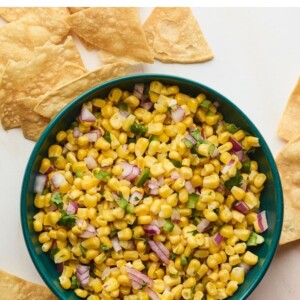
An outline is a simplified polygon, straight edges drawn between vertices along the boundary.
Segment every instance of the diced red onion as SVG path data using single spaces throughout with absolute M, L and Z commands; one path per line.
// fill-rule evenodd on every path
M 130 113 L 124 110 L 119 110 L 119 113 L 122 117 L 127 118 L 130 114 Z
M 145 232 L 149 235 L 153 235 L 160 234 L 160 230 L 158 226 L 156 225 L 151 224 L 147 225 L 144 225 L 143 228 Z
M 136 277 L 138 281 L 146 283 L 150 286 L 154 284 L 154 281 L 146 275 L 139 271 L 134 268 L 127 266 L 125 266 L 125 268 L 130 278 L 132 277 Z
M 55 188 L 59 188 L 62 184 L 66 183 L 66 179 L 65 178 L 61 173 L 57 172 L 56 171 L 51 179 L 51 181 Z
M 97 130 L 93 130 L 89 132 L 85 133 L 85 136 L 88 138 L 89 142 L 96 142 L 101 135 L 101 134 L 100 130 L 96 129 Z
M 183 120 L 185 116 L 185 110 L 180 106 L 179 105 L 176 109 L 172 110 L 171 115 L 172 119 L 176 122 L 179 122 Z
M 62 274 L 63 270 L 63 265 L 64 267 L 63 263 L 59 263 L 55 265 L 57 266 L 56 267 L 59 274 Z
M 92 155 L 90 155 L 86 157 L 85 156 L 84 161 L 89 169 L 92 169 L 97 167 L 98 165 L 97 161 L 95 159 Z
M 79 129 L 79 127 L 74 127 L 73 130 L 73 137 L 76 138 L 80 137 L 82 134 Z
M 246 191 L 248 183 L 246 182 L 248 181 L 243 178 L 241 182 L 240 188 Z
M 112 238 L 111 237 L 111 241 L 114 251 L 117 252 L 118 252 L 122 250 L 122 248 L 120 244 L 120 242 L 117 236 L 116 236 Z
M 213 104 L 217 109 L 220 105 L 221 104 L 217 101 L 214 101 Z
M 66 209 L 66 213 L 69 214 L 76 214 L 78 209 L 78 204 L 70 200 Z
M 212 237 L 213 240 L 217 246 L 221 246 L 220 245 L 223 240 L 223 236 L 218 232 L 213 236 Z
M 249 265 L 244 262 L 242 262 L 238 265 L 244 269 L 244 273 L 247 274 L 250 270 L 252 266 Z
M 143 198 L 143 194 L 142 193 L 138 191 L 134 191 L 129 200 L 130 203 L 134 205 L 140 204 L 139 203 L 142 199 Z
M 249 207 L 247 206 L 245 202 L 241 201 L 239 201 L 235 204 L 234 204 L 233 208 L 238 211 L 244 214 L 248 212 L 249 211 Z
M 268 228 L 268 224 L 266 215 L 266 211 L 264 210 L 265 211 L 261 211 L 257 216 L 258 226 L 260 230 L 260 234 L 261 233 L 267 230 Z
M 233 146 L 233 148 L 232 148 L 234 152 L 236 152 L 242 150 L 243 150 L 243 149 L 240 143 L 233 138 L 234 137 L 229 137 L 229 142 L 231 142 Z
M 160 187 L 164 185 L 164 176 L 162 175 L 158 177 L 157 180 Z
M 150 288 L 148 286 L 147 288 L 146 286 L 145 291 L 148 295 L 151 300 L 158 300 L 160 299 L 157 293 Z
M 121 175 L 118 177 L 121 179 L 125 179 L 130 181 L 134 179 L 140 174 L 140 170 L 137 166 L 130 164 L 126 162 L 121 162 L 120 164 L 123 169 L 123 171 Z
M 174 180 L 175 180 L 181 177 L 180 175 L 177 171 L 173 171 L 171 174 L 171 179 Z
M 215 147 L 214 150 L 211 155 L 211 158 L 216 158 L 220 153 L 217 147 Z
M 228 163 L 224 166 L 221 172 L 223 173 L 221 174 L 227 174 L 229 170 L 234 163 L 235 161 L 234 159 L 230 159 Z
M 134 86 L 134 88 L 133 95 L 137 97 L 139 99 L 141 99 L 143 95 L 145 85 L 143 84 L 145 83 L 136 83 Z
M 153 178 L 154 179 L 148 180 L 147 184 L 149 188 L 150 189 L 154 189 L 159 187 L 159 184 L 157 180 Z
M 238 158 L 240 162 L 242 162 L 244 158 L 244 151 L 242 150 L 238 150 L 240 151 L 234 151 L 234 153 Z
M 210 224 L 210 223 L 207 219 L 203 218 L 197 226 L 197 230 L 199 233 L 203 233 L 204 232 L 209 228 Z
M 200 134 L 201 134 L 202 139 L 206 140 L 206 136 L 204 128 L 203 127 Z
M 195 189 L 190 181 L 185 181 L 185 187 L 187 190 L 189 194 L 196 192 L 195 191 Z
M 38 174 L 35 178 L 33 190 L 34 190 L 34 193 L 42 194 L 46 185 L 47 179 L 47 175 L 42 174 Z
M 89 271 L 90 271 L 90 267 L 85 265 L 77 265 L 76 268 L 76 276 L 82 287 L 86 287 L 84 286 L 88 285 L 90 276 Z
M 53 204 L 49 206 L 44 208 L 44 209 L 46 213 L 50 212 L 55 211 L 57 210 L 57 206 L 54 204 Z
M 225 186 L 223 182 L 220 182 L 219 186 L 216 188 L 216 191 L 221 193 L 225 191 Z
M 169 264 L 170 262 L 169 257 L 169 253 L 168 249 L 164 247 L 164 246 L 161 242 L 157 242 L 152 240 L 149 240 L 148 243 L 150 247 L 165 264 Z
M 158 186 L 157 188 L 150 189 L 149 194 L 152 195 L 158 195 L 159 190 Z
M 109 277 L 111 269 L 110 267 L 106 267 L 103 271 L 101 275 L 101 280 L 103 280 L 103 281 L 107 278 Z
M 196 145 L 197 142 L 192 135 L 188 134 L 183 138 L 189 141 L 189 143 L 190 141 L 192 145 Z
M 94 116 L 92 112 L 90 112 L 86 106 L 84 106 L 81 111 L 80 117 L 82 121 L 89 122 L 95 122 L 97 120 L 95 116 Z
M 79 236 L 79 237 L 84 238 L 88 238 L 96 236 L 97 232 L 96 234 L 96 230 L 94 226 L 90 224 L 88 224 L 86 230 L 82 232 Z
M 153 105 L 153 102 L 149 101 L 141 101 L 140 106 L 141 107 L 149 111 Z
M 175 207 L 172 212 L 171 219 L 174 223 L 179 223 L 180 221 L 180 213 Z

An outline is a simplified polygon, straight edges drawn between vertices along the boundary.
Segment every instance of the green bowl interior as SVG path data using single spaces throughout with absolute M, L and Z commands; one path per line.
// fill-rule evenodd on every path
M 34 232 L 32 222 L 33 217 L 37 210 L 33 205 L 34 199 L 33 186 L 35 177 L 38 172 L 41 161 L 47 154 L 48 147 L 55 142 L 55 137 L 58 131 L 67 129 L 74 120 L 79 114 L 81 107 L 83 103 L 96 97 L 105 97 L 113 86 L 128 90 L 132 90 L 135 83 L 140 82 L 148 83 L 154 80 L 158 80 L 166 84 L 176 84 L 180 86 L 181 91 L 194 96 L 202 92 L 206 94 L 209 99 L 220 102 L 219 110 L 223 115 L 225 120 L 234 123 L 239 127 L 244 129 L 258 137 L 262 146 L 254 152 L 255 158 L 258 162 L 260 171 L 267 175 L 267 181 L 261 197 L 261 208 L 267 211 L 269 229 L 264 233 L 265 243 L 253 249 L 253 252 L 257 254 L 260 258 L 258 264 L 252 268 L 246 277 L 245 282 L 241 285 L 236 293 L 229 299 L 246 299 L 251 293 L 261 280 L 268 268 L 275 253 L 278 243 L 282 226 L 283 212 L 282 189 L 277 169 L 271 153 L 265 141 L 256 127 L 240 109 L 219 93 L 201 84 L 185 79 L 168 75 L 150 74 L 140 74 L 124 77 L 110 81 L 95 87 L 77 98 L 60 112 L 51 122 L 45 130 L 35 146 L 31 155 L 25 172 L 22 189 L 21 200 L 21 219 L 24 238 L 31 257 L 39 273 L 45 282 L 54 293 L 61 299 L 80 299 L 71 291 L 67 291 L 61 288 L 58 279 L 59 276 L 56 267 L 48 254 L 43 253 L 38 239 L 38 235 Z

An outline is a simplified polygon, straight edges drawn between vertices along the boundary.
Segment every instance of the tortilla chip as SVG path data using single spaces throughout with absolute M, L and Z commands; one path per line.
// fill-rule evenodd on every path
M 71 14 L 76 13 L 80 11 L 89 8 L 87 7 L 68 7 L 69 10 Z
M 154 54 L 155 58 L 163 62 L 182 63 L 190 63 L 203 62 L 213 58 L 212 52 L 206 41 L 196 20 L 192 13 L 191 8 L 178 7 L 168 8 L 158 7 L 160 8 L 155 8 L 144 24 L 143 28 L 148 42 Z
M 278 133 L 279 137 L 287 141 L 293 140 L 295 138 L 300 135 L 300 81 L 300 77 L 291 95 L 290 96 L 282 116 L 279 125 L 278 129 Z
M 77 97 L 88 90 L 103 82 L 138 71 L 136 66 L 123 63 L 116 63 L 112 64 L 105 65 L 78 78 L 54 90 L 49 92 L 45 95 L 43 97 L 34 110 L 41 115 L 47 118 L 53 118 L 60 110 Z
M 3 68 L 7 63 L 10 58 L 16 61 L 25 60 L 29 59 L 33 57 L 34 45 L 30 33 L 28 29 L 24 24 L 19 22 L 14 23 L 6 24 L 0 27 L 0 67 Z
M 50 17 L 57 18 L 63 18 L 69 15 L 70 14 L 67 8 L 63 7 L 10 7 L 0 7 L 0 15 L 5 21 L 10 22 L 14 22 L 18 20 L 26 18 L 27 19 L 37 15 L 41 13 L 41 11 L 44 11 L 48 13 Z
M 106 52 L 110 54 L 109 56 L 102 56 L 104 63 L 123 62 L 138 63 L 142 62 L 147 63 L 153 63 L 153 56 L 148 45 L 140 23 L 138 12 L 136 8 L 119 8 L 100 7 L 96 8 L 89 8 L 69 16 L 65 19 L 75 33 L 90 44 L 94 45 L 98 49 Z
M 39 100 L 36 98 L 29 98 L 23 99 L 25 98 L 21 99 L 17 99 L 17 105 L 18 113 L 23 134 L 25 138 L 30 140 L 37 141 L 43 131 L 46 127 L 50 121 L 50 119 L 42 117 L 42 116 L 38 114 L 33 110 L 36 105 L 38 104 Z
M 30 282 L 8 273 L 0 270 L 0 298 L 4 300 L 29 300 L 27 299 L 34 300 L 41 300 L 39 299 L 48 300 L 58 300 L 47 287 Z
M 48 43 L 41 47 L 35 48 L 35 57 L 27 62 L 23 61 L 17 62 L 13 61 L 9 61 L 4 71 L 0 88 L 0 113 L 2 125 L 4 129 L 8 129 L 20 126 L 19 116 L 17 115 L 16 100 L 22 98 L 38 98 L 47 92 L 65 83 L 86 73 L 86 70 L 83 66 L 80 56 L 72 38 L 68 37 L 64 44 L 60 45 L 55 45 Z
M 300 170 L 300 136 L 286 144 L 285 146 L 278 155 L 276 159 L 277 166 L 280 174 L 283 189 L 284 203 L 284 215 L 283 226 L 280 241 L 280 245 L 300 239 Z

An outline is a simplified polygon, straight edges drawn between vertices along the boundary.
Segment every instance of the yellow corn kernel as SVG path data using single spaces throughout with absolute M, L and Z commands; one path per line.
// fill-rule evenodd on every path
M 210 282 L 209 281 L 206 285 L 206 290 L 208 294 L 209 295 L 213 297 L 217 296 L 217 294 L 218 292 L 216 287 L 214 283 Z
M 188 202 L 188 198 L 189 196 L 188 192 L 186 188 L 183 188 L 179 190 L 179 193 L 178 198 L 181 203 L 185 203 Z
M 86 249 L 88 250 L 91 249 L 95 249 L 95 250 L 99 249 L 100 245 L 100 239 L 97 237 L 92 237 L 87 239 L 83 241 L 82 241 L 81 245 Z
M 256 188 L 260 188 L 263 187 L 264 183 L 266 180 L 267 179 L 265 174 L 261 173 L 259 174 L 257 174 L 254 178 L 253 182 Z
M 238 282 L 236 281 L 229 281 L 226 287 L 226 293 L 228 296 L 232 296 L 236 291 L 238 288 Z
M 88 291 L 83 289 L 78 288 L 74 290 L 74 293 L 80 298 L 86 298 L 88 295 Z
M 114 102 L 119 102 L 121 98 L 123 93 L 121 89 L 119 88 L 114 88 L 109 92 L 108 97 L 109 101 Z
M 51 165 L 51 161 L 47 158 L 43 158 L 41 164 L 39 171 L 40 173 L 45 174 L 47 172 Z
M 240 223 L 242 223 L 245 218 L 245 215 L 235 210 L 232 210 L 232 219 L 237 222 Z
M 211 174 L 213 175 L 205 176 L 203 179 L 203 187 L 205 188 L 209 188 L 214 189 L 218 187 L 220 183 L 220 179 L 218 175 L 216 174 Z
M 184 289 L 183 288 L 181 295 L 182 293 L 182 298 L 186 300 L 191 299 L 192 299 L 192 290 L 188 288 Z
M 228 238 L 232 237 L 234 233 L 233 228 L 233 226 L 231 225 L 227 225 L 227 224 L 223 226 L 222 226 L 220 230 L 220 233 L 223 237 Z
M 54 255 L 54 261 L 56 264 L 61 263 L 67 261 L 71 258 L 71 253 L 69 249 L 65 248 L 61 249 Z
M 105 281 L 103 285 L 103 289 L 108 292 L 111 292 L 117 290 L 119 287 L 120 286 L 118 281 L 115 278 L 111 277 Z
M 166 204 L 162 204 L 164 205 L 161 205 L 161 209 L 159 213 L 159 217 L 164 218 L 166 219 L 171 217 L 173 210 L 171 206 Z
M 120 241 L 127 241 L 131 239 L 132 237 L 132 233 L 131 229 L 127 227 L 127 228 L 124 229 L 119 231 L 118 233 L 118 237 Z
M 247 241 L 249 239 L 251 232 L 250 230 L 246 229 L 234 229 L 234 235 L 238 237 L 239 239 L 243 241 Z
M 175 286 L 181 284 L 181 277 L 179 276 L 174 276 L 172 277 L 168 275 L 165 275 L 163 278 L 164 281 L 166 286 L 170 287 Z
M 197 152 L 201 155 L 207 157 L 209 156 L 210 145 L 208 144 L 203 144 L 205 143 L 201 144 L 200 144 L 197 149 Z
M 216 124 L 219 120 L 220 116 L 221 115 L 208 113 L 206 116 L 205 121 L 207 124 L 212 126 Z
M 65 140 L 67 136 L 67 133 L 64 131 L 59 131 L 56 136 L 56 141 L 59 143 Z
M 106 141 L 103 137 L 99 137 L 95 143 L 94 145 L 97 150 L 109 150 L 110 148 L 110 143 Z
M 133 261 L 139 259 L 139 253 L 137 251 L 133 250 L 126 250 L 123 252 L 123 256 L 124 260 L 129 261 Z
M 139 138 L 136 143 L 135 150 L 135 155 L 138 157 L 142 156 L 145 152 L 149 144 L 149 140 L 145 138 Z
M 151 122 L 147 124 L 148 129 L 147 134 L 150 135 L 155 135 L 159 136 L 163 134 L 163 124 L 161 123 L 153 123 Z
M 151 176 L 156 177 L 158 177 L 164 174 L 165 172 L 163 168 L 162 163 L 156 163 L 150 167 L 150 170 Z
M 237 254 L 235 254 L 229 257 L 229 262 L 231 266 L 233 266 L 238 265 L 241 261 L 241 257 Z
M 195 276 L 199 269 L 201 265 L 199 261 L 200 260 L 194 259 L 192 259 L 189 264 L 187 269 L 186 272 L 189 276 Z
M 205 218 L 209 221 L 212 222 L 214 222 L 218 220 L 218 216 L 213 210 L 209 209 L 204 209 L 203 213 Z
M 183 282 L 183 287 L 186 288 L 191 288 L 195 286 L 197 282 L 195 277 L 190 277 Z
M 245 277 L 244 269 L 241 267 L 236 267 L 232 268 L 232 270 L 230 274 L 230 279 L 231 281 L 235 281 L 239 284 L 242 284 L 244 281 L 244 275 Z
M 258 256 L 253 253 L 249 251 L 247 251 L 243 256 L 243 258 L 242 258 L 245 263 L 249 265 L 253 265 L 257 264 L 258 260 Z
M 130 96 L 125 99 L 124 98 L 124 103 L 126 103 L 129 107 L 134 108 L 138 106 L 139 106 L 140 102 L 140 101 L 136 96 L 132 95 L 130 95 Z
M 60 145 L 54 144 L 55 145 L 51 145 L 48 150 L 48 157 L 58 157 L 62 155 L 62 147 Z
M 179 171 L 180 174 L 183 179 L 188 180 L 192 178 L 193 176 L 193 172 L 191 168 L 187 167 L 181 167 Z

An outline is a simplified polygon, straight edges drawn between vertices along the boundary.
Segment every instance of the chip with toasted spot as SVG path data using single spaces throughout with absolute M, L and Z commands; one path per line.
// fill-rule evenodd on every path
M 143 26 L 146 38 L 153 52 L 155 58 L 163 62 L 182 63 L 194 63 L 207 61 L 213 58 L 213 54 L 208 44 L 205 39 L 197 21 L 193 15 L 190 8 L 177 7 L 158 7 L 153 10 Z
M 124 63 L 116 63 L 112 64 L 108 64 L 101 67 L 67 83 L 64 85 L 45 94 L 41 100 L 37 105 L 34 110 L 41 115 L 48 118 L 52 118 L 65 106 L 77 97 L 88 90 L 103 82 L 119 77 L 129 74 L 139 72 L 139 65 L 132 65 Z
M 299 136 L 300 132 L 300 117 L 299 119 L 300 113 L 300 77 L 292 93 L 289 98 L 282 116 L 279 125 L 278 129 L 278 133 L 279 137 L 287 141 L 291 140 Z
M 284 215 L 282 231 L 280 239 L 280 245 L 284 244 L 300 239 L 300 223 L 299 219 L 300 211 L 300 137 L 297 138 L 287 143 L 284 147 L 280 152 L 276 158 L 276 162 L 282 183 L 284 200 Z
M 4 129 L 8 129 L 20 126 L 19 118 L 16 106 L 16 100 L 22 98 L 38 98 L 47 92 L 65 83 L 86 73 L 87 72 L 82 63 L 80 56 L 72 38 L 68 37 L 64 44 L 58 45 L 47 43 L 42 47 L 35 48 L 35 57 L 27 62 L 23 61 L 17 62 L 13 61 L 9 61 L 3 73 L 0 88 L 0 110 L 1 122 Z
M 100 55 L 104 63 L 122 62 L 139 63 L 153 63 L 153 56 L 147 43 L 140 21 L 137 9 L 135 8 L 120 8 L 99 7 L 95 8 L 89 8 L 78 12 L 69 16 L 65 19 L 70 26 L 73 32 L 77 34 L 81 38 L 98 49 L 101 50 Z M 104 51 L 110 55 L 101 55 L 101 51 Z
M 68 7 L 68 8 L 71 14 L 72 12 L 72 14 L 75 13 L 76 13 L 80 11 L 89 8 L 87 7 Z
M 4 271 L 0 270 L 0 299 L 10 300 L 14 299 L 15 300 L 41 300 L 39 299 L 48 300 L 58 300 L 47 287 L 30 282 L 18 277 Z

